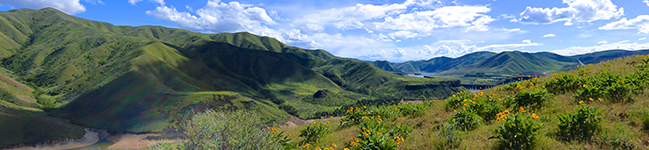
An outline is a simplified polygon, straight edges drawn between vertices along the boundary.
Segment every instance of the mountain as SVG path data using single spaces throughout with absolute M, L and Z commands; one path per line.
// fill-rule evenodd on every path
M 618 50 L 604 51 L 572 56 L 564 56 L 548 52 L 540 52 L 532 53 L 516 51 L 508 51 L 499 53 L 485 52 L 477 52 L 468 54 L 458 58 L 438 57 L 427 60 L 415 61 L 411 61 L 395 64 L 400 70 L 406 72 L 436 72 L 440 74 L 459 74 L 482 73 L 503 73 L 508 74 L 515 73 L 538 72 L 555 72 L 568 69 L 578 65 L 580 61 L 585 64 L 592 64 L 617 58 L 635 55 L 649 54 L 649 50 L 638 50 L 634 51 Z M 381 65 L 386 67 L 386 64 Z M 399 72 L 397 70 L 393 72 Z
M 377 67 L 390 72 L 401 73 L 403 73 L 403 71 L 388 61 L 384 61 L 378 60 L 380 61 L 373 61 L 372 64 Z
M 70 16 L 55 9 L 47 8 L 39 10 L 18 9 L 0 13 L 0 61 L 0 90 L 3 94 L 0 101 L 0 131 L 1 135 L 24 135 L 24 139 L 0 140 L 0 148 L 23 143 L 39 143 L 79 137 L 83 127 L 101 128 L 114 132 L 156 132 L 178 127 L 179 122 L 207 109 L 224 110 L 247 109 L 259 112 L 267 123 L 281 122 L 291 115 L 307 118 L 336 110 L 343 106 L 355 104 L 358 100 L 440 98 L 464 89 L 457 80 L 430 79 L 401 77 L 376 67 L 370 63 L 353 59 L 339 58 L 323 50 L 308 50 L 286 45 L 275 39 L 256 35 L 245 32 L 235 33 L 203 34 L 185 30 L 151 26 L 134 27 L 113 25 Z M 11 122 L 18 117 L 24 118 L 22 122 Z M 40 127 L 47 124 L 54 124 L 49 127 Z M 61 132 L 71 134 L 54 134 Z

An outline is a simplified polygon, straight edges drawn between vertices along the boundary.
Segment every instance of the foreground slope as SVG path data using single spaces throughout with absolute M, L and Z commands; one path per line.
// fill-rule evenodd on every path
M 396 149 L 576 149 L 649 149 L 649 115 L 649 55 L 636 55 L 587 65 L 571 70 L 529 80 L 520 81 L 473 93 L 468 91 L 456 93 L 444 101 L 402 102 L 397 104 L 356 106 L 342 110 L 347 113 L 343 118 L 319 120 L 314 124 L 282 129 L 294 143 L 298 143 L 305 138 L 297 135 L 309 126 L 330 126 L 333 132 L 323 135 L 321 140 L 310 143 L 310 147 L 329 147 L 333 145 L 353 149 L 364 149 L 372 146 L 397 147 Z

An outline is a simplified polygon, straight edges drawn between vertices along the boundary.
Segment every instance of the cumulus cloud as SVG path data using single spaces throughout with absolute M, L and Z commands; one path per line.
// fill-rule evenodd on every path
M 609 23 L 601 27 L 599 27 L 600 30 L 604 30 L 625 29 L 638 29 L 638 33 L 649 33 L 649 15 L 641 15 L 633 19 L 627 20 L 626 18 L 622 18 L 621 20 Z
M 531 40 L 528 39 L 521 41 L 526 44 L 528 44 L 532 43 Z
M 401 30 L 425 32 L 430 32 L 434 29 L 438 28 L 459 27 L 470 27 L 466 30 L 486 31 L 487 29 L 485 25 L 495 20 L 489 16 L 484 14 L 490 11 L 491 9 L 485 6 L 447 6 L 433 10 L 421 11 L 410 13 L 401 14 L 395 18 L 391 17 L 386 17 L 384 22 L 374 23 L 375 27 L 381 29 Z
M 629 40 L 626 40 L 614 43 L 609 43 L 595 46 L 585 47 L 575 46 L 563 49 L 558 50 L 554 50 L 550 51 L 552 52 L 563 55 L 575 55 L 589 53 L 600 51 L 610 50 L 614 49 L 635 50 L 645 49 L 649 49 L 649 43 L 639 43 L 635 42 L 633 43 L 629 43 Z
M 5 5 L 30 8 L 39 9 L 47 7 L 52 7 L 69 14 L 75 14 L 83 12 L 87 11 L 86 10 L 86 9 L 83 5 L 78 2 L 81 0 L 0 0 L 0 5 Z M 102 1 L 97 1 L 100 2 Z
M 649 5 L 649 0 L 644 0 L 643 2 L 647 4 L 648 7 Z
M 551 34 L 545 34 L 547 35 L 543 35 L 542 38 L 550 37 L 554 37 L 557 35 Z
M 459 40 L 441 40 L 432 44 L 428 44 L 421 46 L 407 47 L 391 48 L 395 51 L 388 52 L 383 49 L 369 50 L 360 55 L 355 57 L 365 60 L 386 60 L 400 62 L 400 61 L 417 60 L 428 59 L 441 56 L 452 57 L 459 57 L 463 55 L 475 52 L 482 51 L 500 52 L 504 51 L 525 49 L 525 47 L 543 45 L 539 43 L 532 43 L 514 44 L 494 44 L 482 46 L 475 46 L 484 42 L 482 41 Z
M 413 3 L 409 1 L 402 4 L 379 5 L 365 4 L 357 4 L 353 6 L 338 8 L 333 8 L 326 10 L 320 11 L 317 13 L 312 14 L 308 14 L 293 21 L 297 24 L 312 24 L 322 26 L 332 26 L 339 29 L 356 29 L 360 28 L 364 26 L 363 21 L 386 17 L 387 15 L 391 15 L 400 13 L 407 9 L 409 5 L 412 5 Z
M 601 41 L 597 42 L 597 44 L 605 44 L 609 42 L 606 41 Z
M 613 4 L 610 0 L 563 0 L 563 4 L 564 3 L 568 5 L 568 7 L 560 8 L 552 7 L 554 8 L 539 8 L 527 7 L 524 11 L 520 13 L 521 18 L 517 21 L 524 23 L 533 24 L 549 24 L 561 21 L 565 21 L 564 25 L 572 25 L 573 23 L 586 22 L 590 22 L 598 20 L 608 20 L 614 18 L 618 18 L 623 15 L 623 8 L 621 7 L 617 10 L 617 6 Z
M 172 21 L 182 28 L 199 31 L 224 32 L 231 31 L 235 31 L 243 29 L 251 29 L 260 27 L 262 23 L 265 24 L 277 24 L 266 13 L 265 9 L 241 4 L 237 2 L 224 3 L 217 0 L 210 0 L 205 7 L 196 10 L 197 17 L 187 12 L 178 12 L 175 7 L 160 6 L 152 11 L 147 11 L 145 13 L 163 21 Z
M 161 5 L 165 5 L 165 4 L 164 0 L 149 0 L 149 1 L 157 3 Z M 128 0 L 129 3 L 133 5 L 134 5 L 138 2 L 142 1 L 144 0 Z

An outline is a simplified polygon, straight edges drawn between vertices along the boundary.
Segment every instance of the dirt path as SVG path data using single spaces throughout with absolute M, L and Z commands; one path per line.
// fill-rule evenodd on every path
M 98 133 L 88 130 L 90 129 L 85 129 L 86 133 L 85 132 L 84 137 L 79 140 L 65 143 L 66 144 L 58 144 L 42 146 L 30 147 L 25 147 L 10 149 L 13 150 L 43 150 L 64 149 L 71 149 L 83 147 L 92 145 L 99 141 L 99 138 Z
M 160 134 L 131 134 L 129 133 L 125 134 L 111 135 L 105 139 L 114 143 L 114 144 L 106 148 L 111 149 L 137 149 L 146 148 L 151 146 L 157 143 L 163 142 L 166 143 L 171 143 L 183 141 L 180 139 L 154 139 L 156 140 L 147 139 L 147 137 L 151 136 L 155 137 L 156 136 L 160 136 Z

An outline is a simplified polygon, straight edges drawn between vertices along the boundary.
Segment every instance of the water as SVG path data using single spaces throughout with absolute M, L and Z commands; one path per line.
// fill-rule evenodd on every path
M 419 75 L 413 75 L 415 74 L 409 75 L 405 75 L 407 76 L 414 77 L 418 77 L 423 78 L 424 76 L 433 75 L 437 74 L 438 73 L 433 73 L 423 72 Z M 409 74 L 411 74 L 410 72 Z
M 108 149 L 106 148 L 113 144 L 113 142 L 105 140 L 106 139 L 100 139 L 98 142 L 92 145 L 84 147 L 73 149 L 72 150 L 100 150 Z

